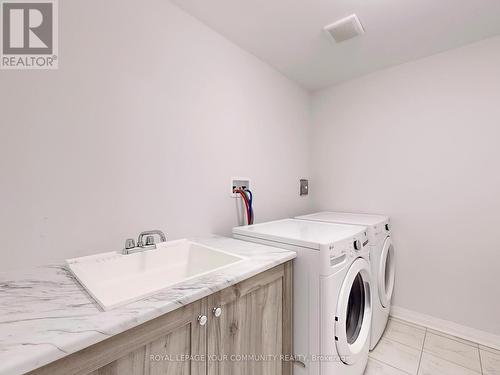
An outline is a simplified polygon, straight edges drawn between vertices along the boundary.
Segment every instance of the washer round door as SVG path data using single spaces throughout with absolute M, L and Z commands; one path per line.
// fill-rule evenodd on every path
M 389 305 L 392 297 L 394 286 L 395 273 L 394 254 L 394 248 L 390 235 L 385 239 L 380 257 L 380 261 L 378 269 L 378 279 L 377 283 L 379 299 L 381 304 L 384 308 Z
M 365 355 L 365 349 L 369 342 L 371 326 L 371 319 L 372 311 L 371 304 L 370 267 L 367 261 L 362 258 L 358 258 L 353 263 L 349 269 L 343 283 L 340 291 L 335 320 L 335 338 L 337 350 L 341 360 L 347 364 L 353 364 L 357 362 L 359 357 Z

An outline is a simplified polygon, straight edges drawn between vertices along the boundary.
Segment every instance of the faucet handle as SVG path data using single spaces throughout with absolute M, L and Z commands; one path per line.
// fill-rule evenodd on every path
M 149 235 L 147 236 L 146 237 L 146 246 L 154 245 L 155 244 L 155 240 L 153 235 Z
M 135 240 L 133 239 L 126 239 L 125 244 L 125 248 L 126 250 L 131 249 L 135 247 Z

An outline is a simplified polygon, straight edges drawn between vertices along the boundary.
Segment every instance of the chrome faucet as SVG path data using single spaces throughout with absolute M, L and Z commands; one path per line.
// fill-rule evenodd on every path
M 160 242 L 166 242 L 167 240 L 165 234 L 160 230 L 152 230 L 148 231 L 144 231 L 139 234 L 136 247 L 134 239 L 127 239 L 125 242 L 125 246 L 122 253 L 126 255 L 151 249 L 156 249 L 155 235 L 159 236 Z M 143 240 L 145 236 L 145 243 Z

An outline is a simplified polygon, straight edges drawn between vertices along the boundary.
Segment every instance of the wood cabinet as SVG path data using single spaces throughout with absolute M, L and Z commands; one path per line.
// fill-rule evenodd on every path
M 283 355 L 292 354 L 292 305 L 292 263 L 287 262 L 228 288 L 82 350 L 31 372 L 32 375 L 198 375 L 266 375 L 291 374 L 291 363 L 283 360 Z
M 144 375 L 183 374 L 202 375 L 206 373 L 203 357 L 205 353 L 206 329 L 200 328 L 197 318 L 203 310 L 200 302 L 196 302 L 175 316 L 167 317 L 170 322 L 161 322 L 160 330 L 164 332 L 137 342 L 139 347 L 90 373 L 90 375 Z M 137 346 L 131 336 L 129 345 Z M 188 358 L 200 358 L 200 360 L 189 360 Z M 144 346 L 143 341 L 148 341 Z M 108 362 L 108 357 L 103 359 Z M 151 341 L 152 337 L 158 337 Z
M 208 328 L 207 346 L 208 360 L 208 375 L 237 375 L 250 374 L 261 375 L 290 374 L 289 362 L 283 361 L 282 354 L 291 354 L 291 296 L 291 264 L 276 268 L 217 293 L 207 298 L 209 306 L 220 307 L 222 311 L 220 317 L 214 317 L 212 323 Z

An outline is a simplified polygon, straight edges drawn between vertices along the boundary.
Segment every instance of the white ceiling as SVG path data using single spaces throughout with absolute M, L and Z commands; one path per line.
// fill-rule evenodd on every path
M 426 56 L 500 34 L 500 0 L 172 0 L 186 11 L 240 46 L 273 66 L 306 88 L 314 90 L 387 67 Z M 324 26 L 355 12 L 360 19 L 366 31 L 365 35 L 336 45 L 322 30 Z

